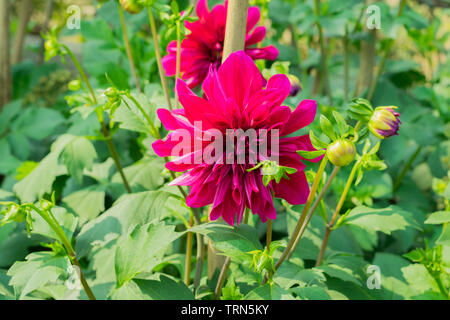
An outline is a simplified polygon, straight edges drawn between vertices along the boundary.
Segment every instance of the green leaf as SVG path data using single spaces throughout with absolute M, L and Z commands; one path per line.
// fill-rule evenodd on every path
M 14 191 L 22 202 L 32 202 L 42 197 L 46 193 L 51 193 L 53 183 L 57 175 L 62 173 L 61 169 L 58 165 L 58 158 L 67 143 L 70 143 L 75 137 L 71 135 L 62 135 L 52 144 L 51 151 L 47 156 L 42 159 L 37 167 L 23 179 L 13 186 Z
M 51 210 L 54 216 L 63 230 L 69 240 L 71 239 L 73 234 L 76 229 L 78 223 L 78 219 L 73 215 L 67 212 L 65 208 L 55 207 Z M 48 224 L 39 214 L 32 210 L 31 214 L 33 222 L 33 226 L 32 233 L 38 234 L 60 241 L 60 239 L 54 231 Z
M 302 287 L 298 287 L 291 289 L 298 297 L 299 298 L 303 300 L 331 300 L 331 298 L 327 292 L 323 287 L 321 287 L 314 285 L 315 286 Z
M 399 207 L 392 206 L 382 209 L 376 209 L 363 206 L 359 206 L 351 210 L 350 212 L 344 220 L 342 224 L 353 225 L 360 227 L 372 234 L 374 234 L 379 231 L 387 234 L 391 234 L 391 232 L 398 230 L 404 230 L 408 227 L 412 227 L 420 230 L 420 227 L 414 219 L 411 213 L 405 211 Z
M 100 216 L 84 225 L 77 237 L 76 250 L 80 257 L 86 255 L 94 245 L 103 245 L 132 230 L 137 226 L 159 221 L 165 213 L 163 209 L 166 202 L 170 195 L 169 193 L 162 191 L 149 191 L 122 196 L 112 207 Z
M 213 223 L 206 223 L 190 228 L 188 231 L 197 232 L 206 236 L 212 241 L 215 248 L 220 252 L 234 260 L 240 261 L 244 261 L 250 258 L 249 252 L 256 250 L 261 250 L 262 246 L 259 241 L 258 233 L 256 229 L 246 224 L 242 224 L 234 228 L 225 224 Z
M 328 143 L 326 143 L 320 140 L 320 139 L 316 137 L 313 131 L 311 130 L 309 134 L 312 144 L 316 149 L 321 149 L 326 148 L 328 147 Z
M 275 274 L 274 280 L 281 288 L 288 289 L 295 285 L 306 286 L 323 283 L 326 279 L 322 271 L 316 268 L 312 269 L 306 269 L 288 261 L 281 265 Z
M 326 153 L 326 150 L 308 151 L 304 150 L 300 150 L 296 152 L 301 156 L 306 159 L 313 159 L 318 157 Z
M 81 184 L 83 177 L 83 169 L 91 170 L 94 161 L 97 157 L 96 151 L 94 147 L 90 141 L 84 137 L 77 137 L 67 144 L 64 149 L 62 153 L 62 160 L 64 164 L 65 164 L 70 175 L 74 176 L 77 181 Z
M 50 251 L 32 253 L 27 256 L 25 261 L 21 261 L 17 262 L 9 269 L 8 274 L 11 278 L 10 284 L 14 287 L 15 292 L 21 300 L 27 295 L 32 292 L 49 284 L 56 282 L 60 276 L 66 273 L 70 264 L 68 257 L 64 256 L 59 256 Z
M 348 126 L 344 118 L 339 112 L 334 111 L 332 112 L 334 119 L 335 119 L 338 126 L 339 132 L 341 137 L 345 135 L 348 131 Z
M 149 300 L 194 300 L 194 296 L 191 290 L 181 281 L 176 281 L 164 275 L 160 274 L 159 279 L 155 280 L 134 279 L 133 282 L 135 282 L 138 286 L 144 295 L 144 299 Z
M 67 206 L 69 208 L 79 216 L 81 225 L 97 217 L 101 212 L 105 210 L 105 189 L 101 186 L 95 185 L 75 192 L 67 196 L 62 200 Z
M 322 266 L 315 268 L 321 270 L 325 273 L 331 277 L 339 278 L 340 279 L 344 281 L 352 282 L 358 285 L 362 285 L 362 281 L 358 275 L 354 273 L 353 269 L 348 268 L 335 264 L 330 264 Z
M 290 293 L 276 284 L 271 285 L 266 283 L 264 286 L 258 287 L 249 292 L 244 298 L 244 300 L 292 300 L 294 299 Z
M 164 159 L 157 157 L 146 157 L 137 162 L 131 166 L 124 168 L 124 172 L 130 185 L 133 187 L 140 187 L 146 190 L 154 190 L 161 186 L 164 182 L 164 178 L 161 174 L 164 168 Z M 112 181 L 114 183 L 122 183 L 122 179 L 118 172 L 113 176 Z
M 321 115 L 320 118 L 320 125 L 322 132 L 326 135 L 333 141 L 337 139 L 337 137 L 333 127 L 330 121 L 323 115 Z
M 128 235 L 121 238 L 118 242 L 115 258 L 115 268 L 118 288 L 129 281 L 143 271 L 151 271 L 150 267 L 155 265 L 154 259 L 159 253 L 164 252 L 167 246 L 182 234 L 174 232 L 174 226 L 168 226 L 163 223 L 155 224 L 150 223 L 142 226 L 138 226 Z
M 450 222 L 450 211 L 436 211 L 438 212 L 431 213 L 428 217 L 424 223 L 429 224 L 442 224 Z

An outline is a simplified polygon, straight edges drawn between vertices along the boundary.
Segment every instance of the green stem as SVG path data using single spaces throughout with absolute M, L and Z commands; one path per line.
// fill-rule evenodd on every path
M 90 300 L 96 300 L 95 296 L 92 291 L 87 282 L 82 271 L 81 266 L 79 262 L 76 257 L 76 254 L 71 244 L 60 225 L 56 220 L 50 210 L 48 213 L 46 210 L 41 210 L 34 205 L 30 204 L 30 207 L 34 209 L 47 223 L 57 235 L 64 247 L 71 263 L 77 267 L 80 271 L 80 280 L 85 291 L 87 295 Z
M 336 207 L 335 211 L 330 221 L 327 225 L 318 258 L 316 262 L 316 266 L 319 266 L 322 262 L 325 252 L 330 234 L 333 226 L 343 205 L 349 190 L 351 186 L 358 167 L 360 162 L 355 162 L 351 172 L 346 183 L 344 190 Z
M 328 96 L 330 104 L 332 104 L 333 99 L 332 98 L 329 80 L 328 78 L 327 57 L 327 53 L 325 47 L 324 40 L 323 31 L 318 19 L 319 19 L 320 13 L 320 0 L 316 0 L 314 1 L 315 7 L 315 12 L 317 21 L 316 23 L 318 30 L 319 36 L 319 40 L 321 55 L 321 68 L 323 84 L 324 84 L 326 93 Z
M 158 130 L 155 126 L 153 122 L 148 114 L 142 106 L 130 93 L 126 93 L 126 97 L 130 99 L 140 111 L 142 113 L 149 125 L 150 126 L 152 135 L 157 139 L 160 139 L 159 131 Z
M 318 187 L 323 175 L 328 159 L 326 155 L 325 155 L 322 160 L 320 164 L 319 168 L 317 172 L 306 203 L 303 208 L 302 212 L 294 230 L 289 241 L 280 258 L 277 262 L 275 266 L 275 270 L 277 270 L 285 260 L 293 246 L 297 237 L 306 218 L 307 213 L 311 205 Z M 263 281 L 264 284 L 267 281 Z
M 348 28 L 347 23 L 345 27 L 344 46 L 344 97 L 345 101 L 348 101 L 349 85 L 349 49 L 348 32 Z
M 223 265 L 220 273 L 219 276 L 215 290 L 215 298 L 217 301 L 220 297 L 221 290 L 225 281 L 225 280 L 227 273 L 228 270 L 231 263 L 231 259 L 228 257 L 227 257 Z
M 113 159 L 121 177 L 124 185 L 128 193 L 132 192 L 125 175 L 116 149 L 104 121 L 102 111 L 97 109 L 98 102 L 92 87 L 82 67 L 75 56 L 72 52 L 65 44 L 60 45 L 65 49 L 66 53 L 69 55 L 81 76 L 89 91 L 91 95 L 94 106 L 95 105 L 97 117 L 99 122 L 101 126 L 101 131 L 105 139 L 109 152 Z
M 394 42 L 391 38 L 386 46 L 382 59 L 376 73 L 374 81 L 373 81 L 368 93 L 367 99 L 370 100 L 372 99 L 379 80 L 384 69 L 386 64 L 387 59 L 390 53 L 391 48 Z M 406 4 L 406 0 L 402 0 L 400 4 L 399 9 L 397 15 L 397 17 L 401 16 L 402 13 L 405 5 Z
M 249 217 L 249 213 L 250 209 L 247 207 L 245 208 L 244 217 L 244 223 L 247 224 L 248 224 Z
M 291 249 L 287 258 L 288 261 L 294 252 L 300 240 L 316 209 L 319 204 L 322 203 L 323 198 L 330 186 L 335 177 L 339 171 L 341 167 L 335 166 L 332 172 L 325 185 L 322 189 L 308 213 L 307 217 L 304 224 L 303 224 L 299 233 Z
M 187 236 L 186 251 L 185 268 L 184 281 L 187 286 L 189 286 L 190 282 L 191 264 L 193 241 L 193 233 L 188 231 Z M 192 227 L 193 223 L 193 218 L 190 214 L 189 227 Z
M 419 145 L 416 150 L 412 155 L 405 166 L 397 177 L 394 182 L 393 189 L 394 194 L 397 191 L 401 184 L 406 174 L 411 167 L 413 163 L 419 154 L 422 149 L 422 146 Z
M 94 91 L 88 79 L 84 70 L 78 61 L 78 60 L 72 52 L 66 45 L 62 44 L 61 46 L 65 49 L 66 53 L 69 55 L 83 80 L 88 88 L 89 91 L 91 95 L 94 105 L 98 104 Z
M 269 219 L 267 222 L 266 242 L 266 246 L 269 250 L 272 240 L 272 232 L 273 220 Z
M 136 68 L 135 63 L 133 58 L 130 44 L 127 32 L 127 29 L 124 15 L 123 10 L 121 5 L 119 3 L 118 8 L 119 14 L 122 30 L 125 47 L 130 66 L 132 73 L 137 89 L 141 92 L 143 91 L 142 90 Z
M 158 36 L 156 28 L 156 26 L 151 7 L 149 5 L 147 8 L 152 36 L 154 44 L 155 50 L 156 59 L 159 72 L 160 78 L 164 93 L 169 109 L 172 110 L 172 104 L 171 106 L 170 96 L 167 83 L 162 64 L 162 60 L 160 50 Z

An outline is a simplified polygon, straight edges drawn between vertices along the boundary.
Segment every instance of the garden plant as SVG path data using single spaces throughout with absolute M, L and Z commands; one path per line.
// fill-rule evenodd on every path
M 357 0 L 71 0 L 0 0 L 0 299 L 87 300 L 393 300 L 450 300 L 450 122 L 449 5 L 444 1 L 393 0 L 389 1 Z

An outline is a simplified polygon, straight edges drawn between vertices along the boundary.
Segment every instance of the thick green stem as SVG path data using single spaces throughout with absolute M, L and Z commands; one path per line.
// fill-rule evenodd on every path
M 328 96 L 330 104 L 332 104 L 332 100 L 333 102 L 330 86 L 328 75 L 327 58 L 327 53 L 325 48 L 325 44 L 322 27 L 321 26 L 319 22 L 320 10 L 320 0 L 316 0 L 314 1 L 315 7 L 315 13 L 317 22 L 316 23 L 318 30 L 319 36 L 319 40 L 321 55 L 321 67 L 322 79 L 325 89 L 325 91 Z
M 225 280 L 227 273 L 228 270 L 231 263 L 231 259 L 228 257 L 227 257 L 223 265 L 216 285 L 215 292 L 215 298 L 217 301 L 220 297 L 221 290 L 225 281 Z
M 317 207 L 322 201 L 323 198 L 330 186 L 335 177 L 339 171 L 340 167 L 335 166 L 332 172 L 325 185 L 322 189 L 318 196 L 315 200 L 312 206 L 307 215 L 305 222 L 302 226 L 300 231 L 292 247 L 287 258 L 287 260 L 289 260 L 296 248 L 301 238 L 315 211 Z
M 185 268 L 184 281 L 187 286 L 189 286 L 190 282 L 191 264 L 193 241 L 193 233 L 188 231 L 187 235 L 186 252 L 185 264 Z M 192 227 L 193 223 L 193 218 L 190 214 L 189 227 Z
M 349 86 L 349 47 L 348 32 L 348 28 L 347 23 L 345 27 L 344 46 L 344 98 L 346 102 L 348 100 Z
M 147 8 L 152 36 L 154 44 L 155 50 L 156 59 L 159 72 L 160 78 L 164 93 L 169 109 L 172 110 L 172 105 L 170 100 L 170 96 L 166 79 L 164 71 L 162 64 L 162 58 L 161 56 L 159 43 L 158 36 L 156 28 L 156 26 L 151 7 L 149 5 Z
M 76 254 L 69 240 L 65 234 L 63 230 L 51 212 L 52 211 L 41 210 L 34 205 L 30 205 L 47 223 L 57 235 L 64 247 L 69 258 L 69 259 L 74 266 L 78 267 L 80 274 L 79 273 L 81 283 L 87 295 L 90 300 L 96 300 L 95 296 L 92 291 L 87 282 L 82 271 L 81 266 L 79 262 L 76 257 Z
M 124 185 L 128 193 L 132 192 L 123 170 L 118 154 L 104 121 L 102 111 L 96 109 L 96 112 L 101 128 L 102 135 L 104 136 L 109 152 L 113 159 L 121 177 Z M 69 55 L 77 69 L 81 77 L 88 88 L 95 108 L 97 108 L 98 102 L 93 89 L 82 67 L 75 56 L 72 52 L 65 44 L 60 45 L 65 49 L 66 53 Z
M 318 258 L 316 262 L 316 266 L 319 266 L 322 262 L 328 242 L 329 237 L 333 226 L 344 203 L 349 190 L 351 186 L 359 164 L 358 162 L 355 162 L 351 172 L 346 183 L 344 190 L 336 207 L 335 211 L 332 217 L 327 225 Z
M 325 155 L 322 160 L 320 164 L 319 168 L 317 172 L 306 203 L 303 208 L 302 212 L 294 230 L 289 241 L 280 258 L 277 262 L 275 266 L 276 271 L 281 265 L 287 257 L 295 242 L 297 238 L 303 224 L 306 218 L 306 216 L 311 205 L 318 187 L 323 175 L 328 159 L 326 155 Z
M 394 42 L 395 41 L 391 39 L 386 46 L 382 59 L 376 73 L 374 81 L 372 83 L 368 93 L 367 99 L 370 100 L 372 99 L 380 77 L 383 71 L 386 64 L 387 59 L 390 53 L 391 48 Z M 406 0 L 401 0 L 401 1 L 397 15 L 397 17 L 401 16 L 402 13 L 405 5 L 406 4 Z
M 122 30 L 124 42 L 125 47 L 130 66 L 132 73 L 137 89 L 141 92 L 142 92 L 142 90 L 136 68 L 135 63 L 133 58 L 130 44 L 127 32 L 127 29 L 124 15 L 123 10 L 121 5 L 119 3 L 118 8 L 119 14 Z
M 416 150 L 412 155 L 405 166 L 395 180 L 393 186 L 393 192 L 395 193 L 398 189 L 400 186 L 406 174 L 411 167 L 413 163 L 422 150 L 422 146 L 419 145 Z

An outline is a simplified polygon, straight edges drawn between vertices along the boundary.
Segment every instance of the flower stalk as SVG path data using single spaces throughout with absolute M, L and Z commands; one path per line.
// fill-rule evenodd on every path
M 164 93 L 169 109 L 172 110 L 172 106 L 168 87 L 162 64 L 162 59 L 159 44 L 158 36 L 155 22 L 152 11 L 151 6 L 148 6 L 147 8 L 152 36 L 154 44 L 155 50 L 156 59 L 160 78 Z
M 291 237 L 279 260 L 277 262 L 275 266 L 275 270 L 277 270 L 285 260 L 289 254 L 292 249 L 295 242 L 301 230 L 301 228 L 304 223 L 309 209 L 311 205 L 318 187 L 323 175 L 328 159 L 326 154 L 321 161 L 319 168 L 317 172 L 306 203 L 303 208 L 302 212 Z
M 322 201 L 323 198 L 330 186 L 335 177 L 339 171 L 341 167 L 335 166 L 332 172 L 325 185 L 314 202 L 312 206 L 307 215 L 305 222 L 302 226 L 300 231 L 288 255 L 287 260 L 289 260 L 296 248 L 313 215 L 318 206 Z
M 51 209 L 47 210 L 42 210 L 38 208 L 32 204 L 28 205 L 34 210 L 41 216 L 57 235 L 63 245 L 70 260 L 72 265 L 76 266 L 80 270 L 79 278 L 80 276 L 80 281 L 87 295 L 90 300 L 96 300 L 95 296 L 92 291 L 82 271 L 81 266 L 79 262 L 76 257 L 76 254 L 71 244 L 60 225 L 51 212 Z
M 101 127 L 101 131 L 107 145 L 109 152 L 113 159 L 115 163 L 117 169 L 122 179 L 124 186 L 128 193 L 132 193 L 130 186 L 126 177 L 123 170 L 118 153 L 112 140 L 112 137 L 109 133 L 104 121 L 102 110 L 96 109 L 96 113 Z M 92 101 L 95 106 L 99 103 L 98 102 L 93 89 L 82 67 L 75 56 L 69 48 L 66 45 L 62 44 L 61 45 L 72 60 L 80 75 L 82 79 L 86 85 L 91 95 Z
M 319 254 L 316 262 L 316 266 L 320 266 L 322 262 L 328 242 L 330 234 L 340 211 L 344 203 L 349 190 L 352 184 L 359 165 L 359 162 L 356 161 L 348 178 L 343 192 L 340 198 L 332 217 L 327 225 Z
M 140 82 L 137 72 L 135 63 L 133 58 L 130 44 L 127 32 L 127 29 L 124 14 L 121 5 L 118 5 L 118 8 L 121 25 L 126 52 L 134 80 L 138 91 L 142 92 L 142 88 Z

